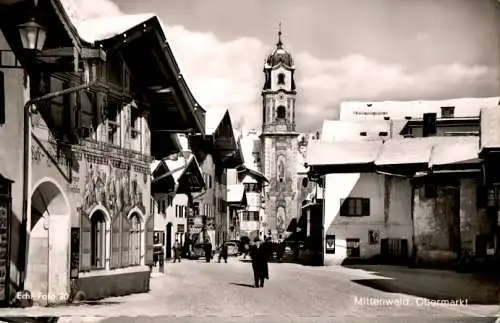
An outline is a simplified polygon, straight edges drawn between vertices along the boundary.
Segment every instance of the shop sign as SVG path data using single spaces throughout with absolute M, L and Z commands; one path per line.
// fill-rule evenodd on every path
M 326 253 L 329 254 L 334 254 L 335 252 L 335 235 L 326 235 Z

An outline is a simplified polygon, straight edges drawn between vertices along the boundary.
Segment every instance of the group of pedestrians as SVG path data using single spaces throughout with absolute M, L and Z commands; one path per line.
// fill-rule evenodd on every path
M 262 241 L 257 237 L 256 237 L 251 245 L 246 245 L 244 249 L 244 258 L 246 258 L 247 254 L 250 255 L 254 279 L 254 288 L 263 288 L 265 280 L 269 280 L 269 271 L 268 264 L 272 256 L 274 249 L 270 237 Z M 182 247 L 178 240 L 176 240 L 172 249 L 173 249 L 174 258 L 173 262 L 181 262 Z M 222 259 L 227 264 L 228 254 L 228 245 L 222 244 L 219 251 L 218 263 L 220 263 Z M 209 242 L 204 245 L 205 262 L 209 263 L 212 258 L 212 244 Z

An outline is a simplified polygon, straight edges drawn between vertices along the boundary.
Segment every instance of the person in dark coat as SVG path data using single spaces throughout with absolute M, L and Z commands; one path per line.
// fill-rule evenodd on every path
M 228 249 L 227 245 L 223 243 L 221 247 L 220 248 L 218 261 L 220 264 L 222 258 L 223 260 L 224 258 L 225 263 L 227 263 L 228 253 Z
M 264 280 L 269 279 L 268 266 L 268 257 L 267 253 L 266 246 L 262 244 L 259 238 L 255 238 L 254 243 L 250 248 L 250 256 L 252 260 L 252 267 L 254 275 L 255 288 L 264 287 Z
M 212 255 L 212 244 L 209 242 L 208 241 L 205 245 L 205 258 L 207 263 L 209 263 L 211 261 Z
M 181 257 L 182 249 L 181 245 L 178 240 L 176 240 L 173 247 L 174 255 L 174 263 L 178 260 L 180 263 L 181 261 Z

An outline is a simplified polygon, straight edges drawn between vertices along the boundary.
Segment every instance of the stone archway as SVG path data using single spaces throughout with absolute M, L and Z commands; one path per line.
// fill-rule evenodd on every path
M 40 305 L 46 305 L 66 302 L 70 286 L 69 266 L 71 218 L 68 200 L 58 183 L 50 178 L 46 178 L 37 183 L 31 195 L 31 206 L 29 222 L 29 228 L 25 288 L 31 292 L 34 302 Z

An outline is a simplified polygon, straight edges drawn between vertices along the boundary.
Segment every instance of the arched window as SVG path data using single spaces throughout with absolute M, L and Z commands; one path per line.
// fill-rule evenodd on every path
M 130 219 L 130 225 L 129 246 L 130 258 L 129 256 L 130 265 L 140 265 L 141 251 L 141 220 L 137 214 L 133 214 Z
M 278 75 L 278 82 L 276 82 L 280 85 L 284 85 L 285 83 L 285 74 L 281 73 L 279 74 Z
M 105 259 L 106 241 L 105 234 L 106 236 L 105 215 L 100 211 L 96 211 L 91 218 L 91 266 L 94 268 L 105 268 Z
M 283 106 L 278 106 L 277 111 L 277 118 L 280 119 L 285 119 L 286 115 L 286 108 Z

